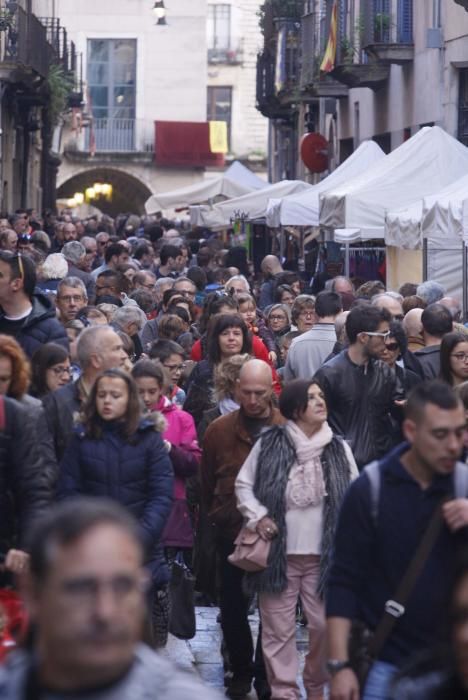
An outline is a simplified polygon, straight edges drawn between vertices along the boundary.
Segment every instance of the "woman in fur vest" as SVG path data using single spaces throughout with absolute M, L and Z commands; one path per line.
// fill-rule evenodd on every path
M 257 442 L 236 479 L 238 506 L 248 528 L 258 532 L 263 539 L 272 541 L 267 570 L 248 575 L 247 580 L 249 590 L 258 593 L 262 625 L 262 647 L 273 700 L 298 700 L 300 691 L 296 682 L 298 667 L 295 633 L 295 610 L 299 595 L 308 622 L 309 650 L 305 660 L 304 683 L 308 700 L 322 700 L 324 688 L 327 681 L 326 662 L 325 618 L 322 597 L 339 508 L 348 485 L 359 473 L 348 445 L 333 434 L 327 422 L 327 408 L 321 388 L 314 381 L 296 380 L 286 385 L 280 397 L 280 409 L 287 422 L 285 426 L 271 427 Z

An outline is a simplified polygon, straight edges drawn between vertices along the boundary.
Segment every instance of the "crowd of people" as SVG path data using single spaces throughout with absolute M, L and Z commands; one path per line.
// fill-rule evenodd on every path
M 246 698 L 254 687 L 259 700 L 295 700 L 301 697 L 295 623 L 302 618 L 309 634 L 302 681 L 308 700 L 387 700 L 468 698 L 468 517 L 468 329 L 463 323 L 460 303 L 434 281 L 404 284 L 398 291 L 387 290 L 381 280 L 365 281 L 323 274 L 318 281 L 283 267 L 280 258 L 269 253 L 255 272 L 245 250 L 208 231 L 196 233 L 164 218 L 127 215 L 80 220 L 68 212 L 56 216 L 21 210 L 0 220 L 0 543 L 4 578 L 15 577 L 27 602 L 32 632 L 0 673 L 0 696 L 11 699 L 151 697 L 152 683 L 161 681 L 161 697 L 216 697 L 216 692 L 176 676 L 141 640 L 156 650 L 166 644 L 171 614 L 170 580 L 176 559 L 193 572 L 200 601 L 219 606 L 226 696 Z M 270 545 L 267 568 L 247 572 L 230 561 L 242 527 Z M 255 646 L 248 614 L 257 605 L 261 626 Z M 356 657 L 370 660 L 365 674 L 360 673 Z

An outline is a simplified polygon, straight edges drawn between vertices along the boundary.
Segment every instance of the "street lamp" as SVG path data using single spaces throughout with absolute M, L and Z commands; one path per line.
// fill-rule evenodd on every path
M 164 0 L 155 0 L 153 8 L 154 13 L 157 19 L 156 25 L 167 25 L 166 16 L 166 9 L 164 4 Z

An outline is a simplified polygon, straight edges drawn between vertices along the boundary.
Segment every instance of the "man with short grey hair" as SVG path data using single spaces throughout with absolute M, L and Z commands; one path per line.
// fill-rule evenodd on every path
M 387 309 L 392 317 L 393 320 L 402 321 L 404 317 L 404 314 L 401 302 L 401 295 L 389 292 L 384 292 L 374 296 L 371 301 L 372 305 L 382 309 Z
M 86 288 L 87 296 L 91 303 L 94 303 L 95 293 L 95 281 L 92 275 L 82 269 L 82 265 L 84 264 L 86 257 L 86 248 L 80 241 L 70 241 L 64 245 L 61 252 L 67 261 L 68 265 L 68 276 L 76 277 L 82 280 Z
M 63 325 L 76 318 L 80 310 L 88 305 L 87 291 L 85 286 L 81 279 L 73 276 L 69 276 L 60 281 L 57 288 L 56 305 L 59 312 L 59 319 Z
M 81 376 L 77 381 L 68 384 L 53 392 L 46 395 L 43 400 L 44 411 L 40 418 L 40 428 L 37 433 L 41 436 L 41 447 L 47 463 L 56 466 L 58 475 L 58 467 L 74 429 L 74 419 L 79 413 L 83 403 L 87 398 L 98 375 L 108 369 L 122 367 L 127 358 L 121 338 L 110 326 L 103 325 L 88 327 L 81 332 L 77 344 L 77 356 L 81 371 Z

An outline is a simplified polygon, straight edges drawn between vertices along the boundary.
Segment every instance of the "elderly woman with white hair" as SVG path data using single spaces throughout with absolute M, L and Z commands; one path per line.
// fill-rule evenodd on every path
M 68 275 L 68 264 L 64 256 L 60 253 L 53 253 L 48 256 L 38 270 L 38 278 L 37 286 L 44 292 L 48 294 L 56 294 L 59 282 Z

